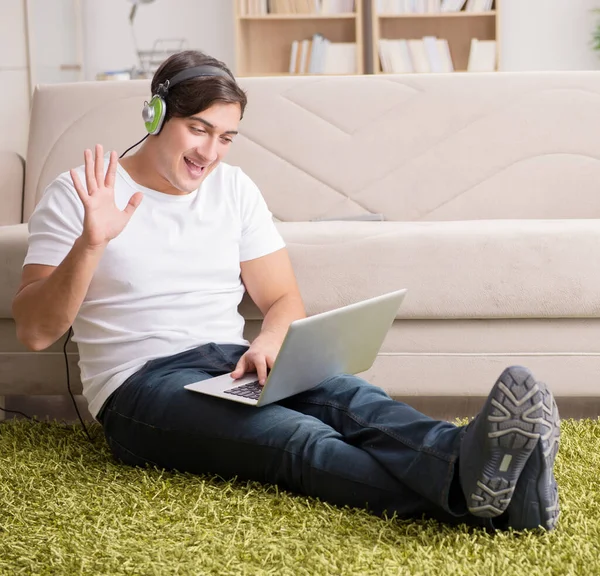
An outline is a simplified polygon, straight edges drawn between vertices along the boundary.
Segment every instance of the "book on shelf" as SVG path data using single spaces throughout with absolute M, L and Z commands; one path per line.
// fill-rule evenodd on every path
M 291 43 L 289 70 L 289 74 L 357 74 L 357 43 L 332 42 L 321 34 L 314 34 L 311 39 L 296 40 Z
M 268 0 L 237 0 L 239 9 L 240 16 L 247 16 L 264 15 L 268 13 Z
M 376 10 L 378 14 L 392 14 L 431 13 L 437 13 L 441 12 L 442 0 L 377 0 Z
M 420 14 L 445 13 L 465 11 L 472 12 L 484 12 L 492 10 L 493 0 L 377 0 L 376 9 L 378 14 Z
M 467 4 L 465 10 L 468 12 L 484 12 L 491 11 L 493 6 L 493 0 L 467 0 Z
M 470 72 L 491 72 L 495 71 L 497 66 L 496 49 L 496 40 L 479 40 L 476 38 L 472 38 L 470 48 L 468 64 L 467 70 Z
M 352 13 L 355 9 L 355 0 L 238 0 L 240 3 L 240 14 L 243 16 L 256 16 L 272 14 L 296 14 L 300 15 L 305 14 L 335 14 Z
M 379 53 L 381 68 L 384 73 L 445 73 L 454 72 L 454 67 L 447 39 L 440 39 L 434 36 L 427 36 L 420 39 L 379 39 Z
M 321 0 L 320 12 L 324 14 L 335 14 L 350 13 L 355 12 L 355 0 Z
M 466 0 L 443 0 L 441 8 L 441 11 L 445 13 L 450 12 L 457 12 L 462 10 L 465 5 Z

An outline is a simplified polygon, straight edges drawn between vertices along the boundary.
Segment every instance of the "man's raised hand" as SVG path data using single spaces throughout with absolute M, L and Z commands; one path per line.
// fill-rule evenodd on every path
M 109 164 L 106 176 L 104 176 L 104 167 L 103 148 L 100 144 L 95 147 L 95 159 L 91 150 L 86 149 L 84 153 L 86 186 L 84 187 L 75 171 L 71 169 L 70 174 L 77 193 L 83 204 L 85 211 L 82 237 L 89 248 L 103 247 L 120 234 L 143 199 L 141 191 L 133 194 L 124 210 L 120 210 L 115 203 L 114 185 L 118 162 L 116 151 L 111 152 Z

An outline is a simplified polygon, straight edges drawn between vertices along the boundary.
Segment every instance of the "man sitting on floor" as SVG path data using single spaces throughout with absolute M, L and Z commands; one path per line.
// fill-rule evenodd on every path
M 258 188 L 242 170 L 223 162 L 244 113 L 247 97 L 224 64 L 199 52 L 188 51 L 174 55 L 162 64 L 152 80 L 152 102 L 143 109 L 149 134 L 137 152 L 119 161 L 114 152 L 105 157 L 101 146 L 85 151 L 85 165 L 61 175 L 49 185 L 29 221 L 29 247 L 13 309 L 19 340 L 35 351 L 48 347 L 72 326 L 79 352 L 83 390 L 91 412 L 102 425 L 113 455 L 123 463 L 263 481 L 334 503 L 405 516 L 427 516 L 495 528 L 554 528 L 558 517 L 558 491 L 553 471 L 559 436 L 559 416 L 551 392 L 524 367 L 510 367 L 501 374 L 478 417 L 466 427 L 431 419 L 358 377 L 344 374 L 328 379 L 313 389 L 260 409 L 185 390 L 186 384 L 233 371 L 236 378 L 254 370 L 263 383 L 291 322 L 306 315 L 285 246 Z M 264 316 L 261 332 L 251 344 L 243 337 L 244 322 L 237 308 L 246 289 Z

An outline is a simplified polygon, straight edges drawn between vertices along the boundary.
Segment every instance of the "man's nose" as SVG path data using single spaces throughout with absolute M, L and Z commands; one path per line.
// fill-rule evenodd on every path
M 202 145 L 197 148 L 198 154 L 210 163 L 214 162 L 217 158 L 218 154 L 218 143 L 216 138 L 207 138 Z

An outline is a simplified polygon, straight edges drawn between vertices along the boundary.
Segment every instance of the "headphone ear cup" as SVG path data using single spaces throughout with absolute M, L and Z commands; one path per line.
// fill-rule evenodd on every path
M 166 110 L 166 102 L 160 97 L 156 95 L 151 98 L 150 103 L 146 103 L 142 112 L 142 116 L 144 120 L 147 132 L 151 135 L 155 135 L 159 133 L 165 118 Z

